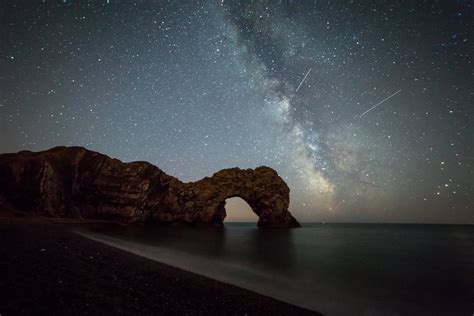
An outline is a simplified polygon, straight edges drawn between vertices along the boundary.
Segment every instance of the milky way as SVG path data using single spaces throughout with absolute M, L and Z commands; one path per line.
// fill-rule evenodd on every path
M 470 2 L 407 2 L 391 1 L 371 3 L 364 1 L 78 1 L 8 1 L 1 2 L 0 101 L 0 152 L 44 149 L 57 145 L 81 145 L 127 161 L 147 160 L 183 180 L 196 180 L 223 168 L 237 166 L 244 168 L 267 165 L 276 169 L 289 183 L 291 190 L 291 211 L 302 221 L 474 222 L 474 162 L 473 45 L 473 9 Z

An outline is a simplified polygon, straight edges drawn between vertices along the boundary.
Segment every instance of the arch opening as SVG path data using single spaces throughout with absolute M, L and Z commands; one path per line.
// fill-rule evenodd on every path
M 224 219 L 224 223 L 235 222 L 251 222 L 255 223 L 258 222 L 259 218 L 256 213 L 255 213 L 247 202 L 243 199 L 239 197 L 226 198 L 225 203 L 226 216 Z

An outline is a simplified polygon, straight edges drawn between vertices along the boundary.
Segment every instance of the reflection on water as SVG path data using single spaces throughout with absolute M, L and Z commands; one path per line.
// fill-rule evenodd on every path
M 148 226 L 130 226 L 94 224 L 90 226 L 89 231 L 122 238 L 146 245 L 167 247 L 193 254 L 218 259 L 237 261 L 243 264 L 258 265 L 273 270 L 278 273 L 289 272 L 293 270 L 294 252 L 292 237 L 294 230 L 270 229 L 257 229 L 254 223 L 232 223 L 226 225 L 224 229 L 217 229 L 213 227 L 196 227 Z
M 309 224 L 299 229 L 257 229 L 254 223 L 230 223 L 223 229 L 199 227 L 138 226 L 94 225 L 88 228 L 86 234 L 119 247 L 169 264 L 243 287 L 331 315 L 357 314 L 362 315 L 397 314 L 427 315 L 432 314 L 456 314 L 474 311 L 474 226 L 431 225 Z

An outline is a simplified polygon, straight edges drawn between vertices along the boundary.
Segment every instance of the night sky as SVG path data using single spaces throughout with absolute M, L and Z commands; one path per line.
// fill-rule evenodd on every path
M 194 181 L 227 167 L 254 168 L 263 164 L 275 168 L 291 188 L 290 210 L 301 221 L 413 222 L 474 223 L 474 102 L 473 58 L 474 8 L 471 1 L 349 1 L 152 1 L 98 0 L 94 1 L 2 0 L 0 4 L 0 152 L 47 149 L 57 145 L 80 145 L 126 161 L 147 160 L 184 181 Z

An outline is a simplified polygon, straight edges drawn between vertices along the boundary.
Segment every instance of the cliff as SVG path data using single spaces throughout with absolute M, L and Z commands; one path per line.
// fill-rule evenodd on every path
M 288 212 L 289 200 L 289 188 L 277 172 L 267 166 L 243 170 L 238 168 L 224 169 L 211 176 L 195 182 L 185 183 L 165 173 L 157 167 L 147 162 L 135 162 L 125 163 L 102 154 L 79 147 L 57 147 L 41 152 L 22 151 L 18 153 L 0 155 L 0 203 L 11 208 L 50 217 L 65 217 L 95 219 L 110 219 L 129 223 L 138 222 L 187 223 L 221 225 L 226 215 L 225 202 L 227 198 L 238 196 L 245 200 L 259 217 L 257 225 L 261 227 L 300 227 L 299 222 Z

